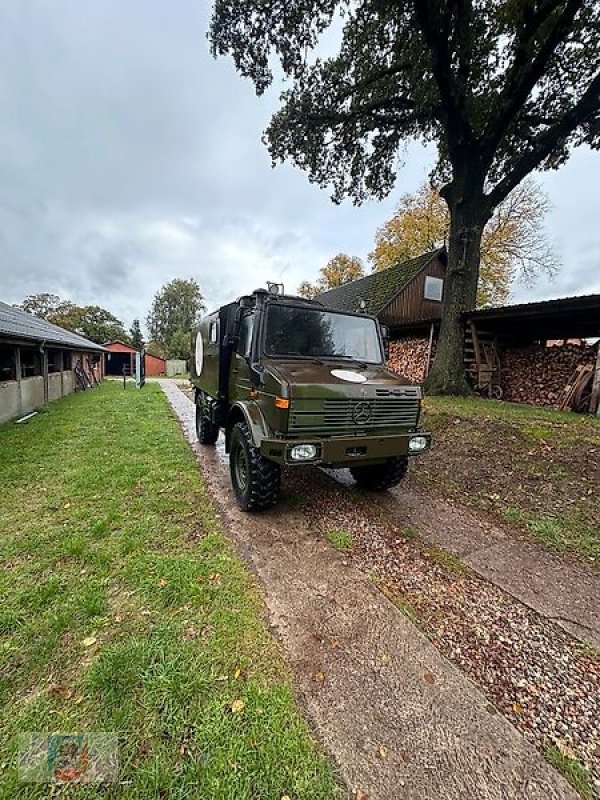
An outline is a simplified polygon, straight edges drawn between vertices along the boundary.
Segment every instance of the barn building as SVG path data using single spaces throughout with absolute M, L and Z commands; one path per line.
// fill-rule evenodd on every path
M 83 390 L 99 383 L 103 376 L 102 347 L 85 338 L 0 301 L 0 423 L 25 415 L 46 404 L 78 390 Z
M 600 347 L 596 341 L 600 336 L 600 294 L 533 303 L 481 309 L 465 314 L 465 369 L 474 389 L 484 395 L 514 401 L 591 412 L 600 412 Z M 317 299 L 329 307 L 356 312 L 362 307 L 390 329 L 390 367 L 419 384 L 426 378 L 434 357 L 443 308 L 444 285 L 447 263 L 446 251 L 441 249 L 393 266 L 320 294 Z
M 136 356 L 138 352 L 135 348 L 128 344 L 118 340 L 114 340 L 103 345 L 105 352 L 105 374 L 111 376 L 123 376 L 124 372 L 126 376 L 133 376 L 135 373 Z M 146 352 L 144 358 L 145 373 L 146 377 L 157 377 L 166 374 L 166 360 L 160 357 Z

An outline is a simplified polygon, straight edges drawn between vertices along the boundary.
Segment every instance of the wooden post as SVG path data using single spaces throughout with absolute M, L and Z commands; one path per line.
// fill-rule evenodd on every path
M 48 356 L 46 348 L 42 346 L 40 348 L 41 352 L 42 370 L 43 384 L 44 400 L 44 404 L 48 404 L 49 400 L 49 389 L 48 366 Z
M 431 364 L 431 360 L 433 347 L 433 343 L 435 327 L 435 322 L 431 323 L 429 338 L 427 354 L 426 366 L 424 378 L 428 376 L 430 370 Z
M 597 344 L 597 351 L 596 362 L 590 406 L 590 411 L 600 417 L 600 340 Z
M 22 388 L 21 381 L 22 383 L 21 366 L 21 353 L 20 346 L 15 346 L 15 370 L 16 378 L 18 385 L 18 397 L 19 415 L 22 415 L 23 411 L 22 396 Z

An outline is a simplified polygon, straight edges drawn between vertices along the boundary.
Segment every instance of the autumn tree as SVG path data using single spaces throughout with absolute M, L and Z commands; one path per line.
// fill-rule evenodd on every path
M 550 206 L 547 196 L 532 179 L 526 179 L 498 206 L 484 228 L 481 243 L 481 256 L 476 305 L 483 306 L 506 302 L 510 294 L 510 285 L 518 276 L 530 283 L 541 271 L 553 275 L 558 267 L 558 259 L 544 234 L 543 221 Z M 413 258 L 447 244 L 450 224 L 448 206 L 435 188 L 425 185 L 416 193 L 403 195 L 396 213 L 377 231 L 374 250 L 368 256 L 375 270 L 384 269 L 396 263 Z
M 320 293 L 337 287 L 351 281 L 364 276 L 365 273 L 362 261 L 357 257 L 347 255 L 343 253 L 339 253 L 330 260 L 320 271 L 318 280 L 314 285 L 307 281 L 303 281 L 298 288 L 298 294 L 309 299 L 313 298 Z
M 274 162 L 290 159 L 320 186 L 332 186 L 335 201 L 348 197 L 359 203 L 369 196 L 384 198 L 396 183 L 398 156 L 409 139 L 436 143 L 439 157 L 436 173 L 442 181 L 441 194 L 449 208 L 448 263 L 442 324 L 435 362 L 428 379 L 429 391 L 459 393 L 468 390 L 464 373 L 462 312 L 475 307 L 483 230 L 495 210 L 532 171 L 557 168 L 566 161 L 572 148 L 583 143 L 597 149 L 600 143 L 600 50 L 598 43 L 600 4 L 589 0 L 407 0 L 288 0 L 284 3 L 259 0 L 216 0 L 209 34 L 214 55 L 230 53 L 239 72 L 252 80 L 259 95 L 272 84 L 277 61 L 287 83 L 281 103 L 264 136 Z M 322 36 L 332 25 L 341 26 L 340 50 L 328 57 L 313 57 Z
M 167 353 L 167 357 L 189 358 L 191 354 L 191 331 L 200 314 L 205 308 L 199 285 L 195 279 L 174 279 L 163 286 L 155 296 L 152 307 L 147 319 L 147 323 L 151 340 Z

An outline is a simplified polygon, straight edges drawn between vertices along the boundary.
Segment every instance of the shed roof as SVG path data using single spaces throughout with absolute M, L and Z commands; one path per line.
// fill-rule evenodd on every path
M 44 342 L 69 349 L 102 351 L 102 347 L 88 339 L 0 301 L 0 337 L 21 340 L 39 342 Z
M 112 345 L 119 345 L 125 348 L 128 352 L 133 353 L 138 352 L 135 347 L 121 340 L 112 340 L 103 344 L 103 348 L 107 350 L 112 350 Z M 166 362 L 167 359 L 161 356 L 146 350 L 145 352 L 145 356 L 157 359 Z
M 413 259 L 399 263 L 380 271 L 374 272 L 364 277 L 319 294 L 316 299 L 331 308 L 347 311 L 359 311 L 359 300 L 364 300 L 367 312 L 374 315 L 378 314 L 434 259 L 445 253 L 444 247 L 427 253 Z
M 513 338 L 550 339 L 560 339 L 577 337 L 590 338 L 600 337 L 600 294 L 594 294 L 492 308 L 481 309 L 465 314 L 468 319 L 489 330 Z

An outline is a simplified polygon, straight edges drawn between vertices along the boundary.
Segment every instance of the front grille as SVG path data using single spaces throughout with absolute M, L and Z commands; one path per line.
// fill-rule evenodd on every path
M 289 433 L 297 432 L 330 435 L 361 432 L 382 432 L 388 429 L 417 427 L 420 403 L 418 391 L 400 396 L 389 395 L 366 399 L 354 398 L 330 398 L 322 400 L 312 399 L 292 399 L 289 420 Z

